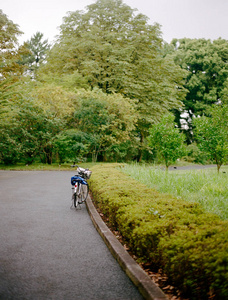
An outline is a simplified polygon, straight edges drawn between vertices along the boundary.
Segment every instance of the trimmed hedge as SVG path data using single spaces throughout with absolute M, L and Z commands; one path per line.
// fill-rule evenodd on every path
M 90 180 L 90 187 L 95 202 L 105 215 L 109 217 L 109 222 L 115 229 L 119 231 L 131 249 L 142 262 L 147 262 L 162 269 L 167 275 L 172 284 L 178 287 L 183 294 L 191 297 L 191 299 L 228 299 L 228 222 L 220 220 L 216 215 L 205 212 L 198 203 L 190 203 L 165 194 L 161 194 L 154 190 L 131 178 L 127 175 L 121 172 L 118 164 L 105 164 L 92 167 L 93 175 Z

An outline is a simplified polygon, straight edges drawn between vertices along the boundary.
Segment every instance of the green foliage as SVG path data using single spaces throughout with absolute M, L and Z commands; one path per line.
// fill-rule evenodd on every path
M 63 88 L 71 92 L 77 92 L 78 89 L 82 89 L 82 88 L 86 89 L 90 88 L 86 80 L 78 71 L 74 71 L 73 73 L 67 74 L 62 73 L 62 74 L 55 73 L 50 76 L 45 70 L 46 66 L 44 65 L 39 68 L 37 74 L 37 78 L 40 82 L 44 84 L 55 85 Z
M 189 71 L 186 86 L 189 91 L 185 103 L 187 111 L 197 115 L 201 115 L 207 111 L 207 107 L 217 102 L 220 96 L 220 93 L 223 87 L 224 82 L 228 76 L 227 57 L 228 42 L 225 40 L 219 39 L 212 42 L 209 40 L 199 39 L 197 40 L 185 39 L 175 40 L 172 43 L 176 46 L 175 61 L 183 68 Z
M 2 123 L 0 129 L 1 138 L 0 151 L 1 155 L 0 157 L 3 162 L 10 164 L 16 162 L 19 158 L 27 163 L 32 163 L 37 155 L 39 155 L 43 161 L 50 164 L 52 162 L 53 154 L 53 144 L 55 137 L 63 127 L 63 121 L 49 112 L 45 112 L 42 108 L 37 105 L 33 98 L 27 98 L 29 99 L 23 98 L 16 100 L 18 101 L 11 106 L 11 119 L 8 118 L 6 123 Z
M 131 140 L 126 140 L 128 141 L 117 144 L 114 144 L 112 145 L 108 148 L 107 149 L 105 153 L 105 161 L 114 162 L 124 162 L 133 160 L 131 159 L 135 157 L 136 157 L 138 153 L 137 148 L 137 142 L 136 138 L 134 142 L 133 138 L 135 137 L 132 137 Z
M 35 104 L 45 111 L 46 113 L 51 114 L 59 118 L 66 119 L 73 114 L 74 109 L 78 102 L 77 101 L 76 96 L 74 92 L 67 91 L 60 86 L 56 86 L 53 84 L 40 84 L 39 82 L 30 88 L 32 89 L 26 92 L 34 99 Z
M 0 9 L 0 69 L 1 76 L 0 81 L 0 117 L 1 115 L 0 124 L 0 160 L 7 164 L 15 163 L 21 159 L 21 151 L 22 153 L 21 145 L 17 141 L 17 132 L 15 127 L 17 127 L 17 122 L 14 117 L 15 115 L 12 108 L 15 102 L 21 98 L 19 90 L 20 83 L 25 80 L 22 76 L 24 68 L 19 62 L 22 55 L 26 53 L 26 50 L 22 47 L 18 47 L 18 36 L 23 33 L 19 30 L 18 25 L 14 24 Z
M 16 142 L 16 136 L 14 132 L 13 133 L 8 126 L 4 128 L 4 131 L 1 126 L 0 133 L 0 161 L 1 161 L 6 165 L 13 164 L 17 163 L 20 159 L 21 157 L 20 152 L 21 154 L 21 149 L 20 145 Z
M 226 81 L 224 83 L 223 88 L 221 92 L 221 100 L 223 104 L 228 105 L 228 79 L 226 79 Z
M 53 47 L 48 57 L 46 66 L 40 71 L 47 74 L 51 77 L 55 74 L 72 74 L 76 72 L 81 75 L 91 89 L 97 87 L 105 93 L 117 93 L 129 98 L 138 100 L 137 110 L 138 116 L 137 128 L 141 135 L 143 142 L 143 137 L 148 135 L 148 128 L 155 120 L 159 120 L 162 113 L 166 112 L 173 108 L 177 109 L 181 107 L 181 101 L 185 94 L 183 87 L 183 79 L 185 72 L 175 64 L 171 59 L 161 57 L 162 44 L 160 26 L 156 24 L 152 26 L 147 23 L 147 17 L 141 14 L 136 14 L 134 9 L 132 9 L 120 0 L 99 0 L 95 3 L 88 6 L 86 12 L 78 11 L 68 13 L 61 27 L 61 31 L 58 42 Z
M 28 53 L 27 54 L 23 56 L 21 63 L 28 66 L 28 68 L 33 77 L 35 77 L 36 72 L 39 66 L 41 66 L 43 62 L 44 63 L 47 53 L 50 48 L 50 45 L 48 44 L 48 40 L 43 40 L 43 34 L 39 32 L 38 32 L 32 36 L 31 39 L 26 42 L 24 46 L 28 49 Z
M 203 117 L 194 119 L 195 130 L 196 138 L 202 151 L 206 152 L 212 160 L 216 161 L 218 172 L 222 164 L 226 162 L 228 158 L 228 109 L 227 105 L 222 106 L 216 105 L 211 110 L 211 117 Z
M 157 151 L 162 157 L 165 163 L 167 170 L 169 166 L 184 155 L 184 135 L 180 133 L 179 129 L 175 127 L 174 116 L 170 114 L 163 117 L 160 123 L 154 125 L 149 129 L 150 134 L 148 138 L 149 145 Z
M 18 47 L 18 36 L 22 34 L 22 33 L 19 29 L 18 25 L 14 24 L 11 20 L 8 19 L 7 15 L 4 14 L 2 10 L 0 10 L 0 55 L 1 77 L 1 81 L 5 79 L 10 76 L 14 78 L 14 80 L 18 80 L 18 76 L 22 75 L 24 68 L 19 62 L 21 58 L 27 51 L 24 46 Z
M 80 131 L 76 129 L 70 129 L 60 133 L 57 137 L 56 141 L 55 142 L 55 147 L 58 154 L 60 164 L 66 161 L 75 162 L 83 161 L 83 160 L 85 156 L 89 152 L 89 148 L 93 142 L 91 139 L 92 137 L 94 140 L 94 137 L 82 131 Z
M 189 39 L 185 38 L 180 40 L 174 39 L 171 43 L 167 50 L 166 48 L 167 55 L 172 57 L 177 65 L 188 72 L 188 75 L 186 79 L 185 87 L 188 91 L 186 98 L 183 102 L 184 104 L 184 110 L 186 110 L 191 120 L 193 116 L 197 116 L 208 115 L 208 109 L 210 109 L 211 105 L 217 103 L 220 98 L 225 96 L 224 83 L 226 82 L 228 75 L 228 66 L 227 62 L 228 58 L 228 41 L 220 38 L 214 41 L 202 39 Z M 191 121 L 187 119 L 189 130 L 190 133 L 192 130 Z M 179 119 L 180 117 L 179 112 L 177 110 L 176 114 Z
M 93 161 L 96 161 L 99 154 L 105 153 L 108 148 L 112 146 L 126 141 L 130 139 L 132 130 L 134 129 L 134 125 L 136 121 L 135 105 L 134 102 L 126 98 L 119 94 L 112 94 L 108 95 L 97 89 L 92 90 L 94 91 L 87 91 L 81 90 L 77 92 L 76 96 L 78 100 L 78 104 L 73 117 L 71 124 L 74 127 L 90 136 L 89 140 L 90 142 L 89 151 L 92 155 Z
M 19 30 L 18 25 L 14 24 L 0 9 L 0 75 L 1 73 L 0 82 L 0 109 L 1 121 L 3 121 L 3 114 L 8 114 L 10 110 L 9 104 L 17 95 L 15 87 L 20 81 L 23 82 L 25 78 L 22 75 L 26 68 L 19 63 L 22 56 L 28 52 L 23 46 L 18 47 L 18 36 L 23 33 Z
M 186 146 L 186 155 L 182 158 L 185 160 L 189 162 L 197 163 L 200 164 L 204 164 L 208 163 L 207 154 L 206 154 L 200 150 L 196 143 L 196 142 L 193 143 Z
M 11 112 L 10 106 L 12 105 L 12 104 L 16 99 L 20 98 L 20 95 L 17 89 L 20 84 L 20 82 L 14 80 L 13 78 L 9 77 L 7 79 L 0 81 L 0 114 L 1 118 L 0 120 L 0 124 L 5 122 L 7 118 L 10 118 Z
M 1 50 L 6 49 L 13 49 L 17 43 L 17 36 L 21 34 L 23 33 L 19 30 L 18 25 L 14 24 L 11 20 L 9 20 L 7 15 L 4 14 L 2 10 L 0 10 L 0 48 Z
M 159 24 L 149 25 L 147 17 L 128 6 L 121 0 L 99 0 L 82 11 L 70 12 L 64 17 L 57 42 L 50 48 L 48 41 L 43 39 L 43 33 L 37 32 L 24 46 L 18 47 L 17 37 L 22 33 L 17 26 L 0 10 L 0 63 L 2 76 L 0 80 L 0 122 L 2 139 L 7 147 L 6 155 L 13 153 L 17 134 L 11 127 L 18 128 L 20 122 L 14 115 L 23 98 L 31 99 L 43 119 L 45 115 L 59 129 L 48 135 L 47 150 L 41 150 L 39 143 L 33 142 L 30 133 L 19 131 L 18 136 L 25 135 L 30 142 L 18 144 L 18 155 L 10 155 L 15 157 L 14 161 L 22 159 L 25 153 L 31 152 L 31 163 L 37 154 L 41 155 L 43 161 L 51 161 L 55 151 L 59 151 L 58 156 L 61 161 L 83 156 L 94 161 L 98 160 L 122 161 L 130 159 L 152 161 L 163 152 L 157 150 L 152 152 L 148 145 L 147 140 L 151 126 L 160 122 L 163 115 L 171 111 L 175 113 L 180 128 L 181 112 L 187 112 L 187 142 L 192 144 L 192 116 L 204 115 L 210 116 L 209 109 L 213 103 L 227 104 L 227 41 L 220 39 L 214 41 L 182 39 L 173 41 L 169 44 L 163 44 Z M 203 161 L 205 149 L 200 148 L 201 153 L 189 151 L 196 161 Z M 172 154 L 172 150 L 162 154 L 167 166 L 176 158 L 166 158 Z M 77 131 L 78 138 L 75 145 L 68 133 L 72 129 Z M 29 83 L 24 74 L 29 74 L 28 67 L 35 74 Z M 59 143 L 55 144 L 56 136 L 60 127 L 63 132 L 58 138 Z M 173 141 L 166 150 L 170 147 L 175 149 L 176 137 L 170 137 Z M 72 144 L 78 153 L 72 154 Z M 19 148 L 25 146 L 29 151 Z M 65 155 L 62 149 L 67 149 Z M 173 151 L 179 157 L 178 151 Z
M 61 161 L 75 161 L 79 159 L 91 158 L 95 162 L 99 154 L 101 159 L 106 157 L 106 151 L 110 152 L 111 148 L 130 141 L 131 135 L 136 121 L 135 104 L 132 100 L 125 98 L 121 95 L 112 94 L 108 95 L 98 90 L 89 91 L 79 90 L 75 93 L 66 90 L 59 86 L 47 84 L 41 84 L 38 82 L 34 84 L 17 86 L 18 95 L 9 105 L 11 113 L 10 116 L 4 111 L 4 120 L 2 123 L 1 131 L 4 137 L 6 150 L 5 155 L 11 153 L 10 148 L 16 142 L 20 147 L 20 152 L 18 149 L 18 159 L 26 159 L 26 163 L 32 163 L 38 154 L 43 162 L 51 163 L 53 159 L 53 155 L 57 152 L 57 158 Z M 6 160 L 1 156 L 2 161 Z M 14 163 L 12 160 L 7 163 Z M 12 139 L 14 143 L 9 143 Z M 129 154 L 125 152 L 126 156 Z
M 228 237 L 227 233 L 228 225 L 227 221 L 222 221 L 216 216 L 205 212 L 200 205 L 193 203 L 189 203 L 181 199 L 177 199 L 168 195 L 161 194 L 130 178 L 114 167 L 118 165 L 97 165 L 92 168 L 93 174 L 90 183 L 94 200 L 104 213 L 108 216 L 110 224 L 117 230 L 119 230 L 121 234 L 139 260 L 160 268 L 168 275 L 170 282 L 178 287 L 184 295 L 194 299 L 209 299 L 210 295 L 214 295 L 218 299 L 225 299 L 228 292 L 228 256 L 227 252 L 228 242 Z

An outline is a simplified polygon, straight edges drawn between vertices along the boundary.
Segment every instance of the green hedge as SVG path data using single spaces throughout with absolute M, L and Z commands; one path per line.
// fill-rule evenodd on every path
M 201 208 L 199 204 L 187 202 L 168 195 L 161 194 L 124 174 L 121 171 L 117 164 L 105 164 L 92 167 L 93 173 L 90 180 L 90 187 L 93 195 L 93 199 L 105 215 L 109 217 L 110 224 L 119 231 L 134 253 L 141 261 L 150 263 L 162 269 L 168 276 L 172 284 L 176 285 L 182 291 L 183 295 L 191 296 L 191 299 L 228 299 L 228 222 L 220 220 L 216 215 L 207 213 Z

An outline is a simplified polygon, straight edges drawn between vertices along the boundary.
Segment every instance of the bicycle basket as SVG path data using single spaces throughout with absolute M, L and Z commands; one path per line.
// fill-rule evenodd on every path
M 85 178 L 88 179 L 91 177 L 92 171 L 86 170 L 84 173 Z
M 90 171 L 87 169 L 81 168 L 79 166 L 77 170 L 79 175 L 86 179 L 89 179 L 92 173 L 92 171 Z

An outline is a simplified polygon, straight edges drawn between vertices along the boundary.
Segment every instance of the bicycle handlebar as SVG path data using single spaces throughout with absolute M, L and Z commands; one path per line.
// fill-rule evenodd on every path
M 86 169 L 82 168 L 75 164 L 70 167 L 77 167 L 77 171 L 79 175 L 83 177 L 85 179 L 89 179 L 92 173 L 92 171 L 90 171 L 87 167 Z
M 79 167 L 79 165 L 75 164 L 70 166 L 73 167 L 77 167 L 83 170 L 88 171 L 90 169 L 86 168 L 86 169 Z

